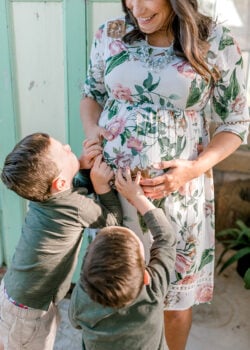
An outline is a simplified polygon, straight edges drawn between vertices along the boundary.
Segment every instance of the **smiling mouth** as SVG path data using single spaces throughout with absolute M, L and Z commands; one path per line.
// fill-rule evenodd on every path
M 153 19 L 155 15 L 153 15 L 149 17 L 146 17 L 142 18 L 144 17 L 137 18 L 137 21 L 138 23 L 144 25 L 142 24 L 146 24 L 148 23 Z

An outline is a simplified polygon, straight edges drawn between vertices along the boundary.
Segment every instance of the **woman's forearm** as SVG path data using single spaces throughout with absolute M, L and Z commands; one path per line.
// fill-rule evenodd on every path
M 211 169 L 217 164 L 235 151 L 239 147 L 242 142 L 239 136 L 228 132 L 222 132 L 215 135 L 207 147 L 201 152 L 197 158 L 193 160 L 175 159 L 168 161 L 162 161 L 159 165 L 155 164 L 156 169 L 168 169 L 167 172 L 154 178 L 143 178 L 140 182 L 146 196 L 155 199 L 159 199 L 175 191 L 177 191 L 188 182 L 202 175 Z
M 235 134 L 228 132 L 221 132 L 214 136 L 206 148 L 201 152 L 196 160 L 194 160 L 193 165 L 198 177 L 199 176 L 207 171 L 226 158 L 231 154 L 241 145 L 242 141 L 240 137 Z
M 102 108 L 96 101 L 89 97 L 85 97 L 81 100 L 80 105 L 80 114 L 84 132 L 87 138 L 91 138 L 92 136 L 93 129 L 98 125 L 98 121 L 101 113 L 102 112 Z

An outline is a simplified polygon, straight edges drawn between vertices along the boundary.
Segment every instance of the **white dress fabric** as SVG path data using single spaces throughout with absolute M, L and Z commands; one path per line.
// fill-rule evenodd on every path
M 210 47 L 206 59 L 211 68 L 216 66 L 221 75 L 219 81 L 213 86 L 205 81 L 190 65 L 184 58 L 175 56 L 172 46 L 165 48 L 153 47 L 143 40 L 129 45 L 122 42 L 122 34 L 131 30 L 131 26 L 125 24 L 124 18 L 117 18 L 102 25 L 97 32 L 93 42 L 87 78 L 84 85 L 83 94 L 95 100 L 104 108 L 99 120 L 99 125 L 108 129 L 113 134 L 113 140 L 104 142 L 104 159 L 115 169 L 128 166 L 134 171 L 141 168 L 144 176 L 154 176 L 158 174 L 152 168 L 152 163 L 172 159 L 196 159 L 198 154 L 209 143 L 209 123 L 210 119 L 217 123 L 216 133 L 223 131 L 235 133 L 245 142 L 247 138 L 249 117 L 246 99 L 241 53 L 229 30 L 219 25 L 215 25 L 209 37 Z M 162 200 L 155 201 L 156 205 L 162 207 L 171 217 L 178 241 L 177 248 L 176 267 L 171 276 L 171 283 L 166 300 L 166 310 L 184 310 L 198 303 L 211 302 L 213 291 L 214 251 L 214 194 L 212 170 L 198 177 Z M 144 224 L 134 208 L 123 197 L 124 225 L 134 230 L 142 240 L 147 250 L 151 242 L 150 234 L 145 231 Z

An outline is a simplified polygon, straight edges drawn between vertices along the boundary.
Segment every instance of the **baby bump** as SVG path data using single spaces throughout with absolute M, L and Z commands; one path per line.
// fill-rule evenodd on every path
M 100 125 L 106 128 L 113 137 L 109 140 L 105 140 L 103 145 L 104 149 L 104 158 L 111 167 L 115 169 L 129 167 L 133 170 L 143 170 L 145 173 L 152 165 L 152 163 L 161 161 L 163 153 L 163 145 L 159 136 L 159 130 L 156 128 L 157 124 L 153 117 L 155 112 L 149 115 L 146 113 L 143 114 L 141 110 L 135 109 L 131 111 L 125 110 L 121 108 L 117 114 L 110 118 L 110 112 L 104 111 L 100 120 Z
M 128 166 L 131 170 L 133 176 L 139 169 L 141 172 L 143 177 L 151 177 L 156 175 L 156 170 L 152 168 L 153 163 L 161 161 L 161 149 L 157 140 L 154 144 L 144 141 L 146 140 L 139 136 L 135 133 L 137 132 L 123 135 L 119 135 L 112 140 L 108 140 L 104 142 L 103 149 L 103 153 L 105 161 L 114 169 L 120 168 L 124 169 Z
M 178 110 L 155 110 L 156 106 L 148 105 L 132 109 L 117 107 L 116 111 L 117 113 L 112 116 L 108 110 L 104 111 L 100 119 L 100 125 L 106 128 L 112 136 L 111 140 L 105 140 L 104 145 L 104 158 L 113 169 L 129 167 L 133 170 L 138 169 L 145 171 L 146 173 L 151 171 L 153 163 L 159 162 L 163 160 L 170 160 L 176 158 L 184 158 L 188 159 L 193 151 L 199 137 L 191 124 L 195 124 L 197 129 L 197 121 L 193 120 L 182 111 Z

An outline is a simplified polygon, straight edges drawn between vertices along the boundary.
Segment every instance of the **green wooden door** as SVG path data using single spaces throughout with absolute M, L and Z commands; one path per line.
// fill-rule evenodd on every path
M 81 142 L 84 137 L 79 116 L 80 84 L 85 72 L 86 62 L 86 6 L 83 0 L 48 0 L 44 1 L 34 0 L 1 0 L 0 5 L 0 98 L 0 168 L 6 156 L 20 139 L 30 133 L 38 131 L 47 132 L 64 142 L 70 143 L 74 151 L 78 154 L 81 148 Z M 21 231 L 21 227 L 26 210 L 27 202 L 5 188 L 0 181 L 0 263 L 4 263 L 8 266 Z
M 85 76 L 92 36 L 98 25 L 105 19 L 117 14 L 120 10 L 120 1 L 45 0 L 0 0 L 0 7 L 0 149 L 0 168 L 6 156 L 20 139 L 30 133 L 38 131 L 45 131 L 64 142 L 69 143 L 76 154 L 80 153 L 82 141 L 84 137 L 79 114 L 79 104 L 81 96 L 81 85 Z M 4 263 L 8 266 L 21 232 L 21 228 L 27 207 L 27 203 L 12 192 L 6 189 L 0 180 L 0 264 Z M 78 270 L 74 278 L 78 275 Z
M 11 17 L 9 3 L 8 1 L 2 0 L 0 3 L 0 48 L 1 53 L 0 58 L 0 142 L 0 167 L 2 166 L 5 156 L 13 146 L 19 138 L 18 129 L 18 121 L 16 107 L 16 93 L 14 81 L 14 72 L 13 55 L 10 38 L 13 37 L 12 30 L 9 21 Z M 23 208 L 24 202 L 13 193 L 9 192 L 0 181 L 0 209 L 1 213 L 0 218 L 0 230 L 1 260 L 7 264 L 9 263 L 12 252 L 13 253 L 15 245 L 20 233 L 20 229 L 24 211 Z

